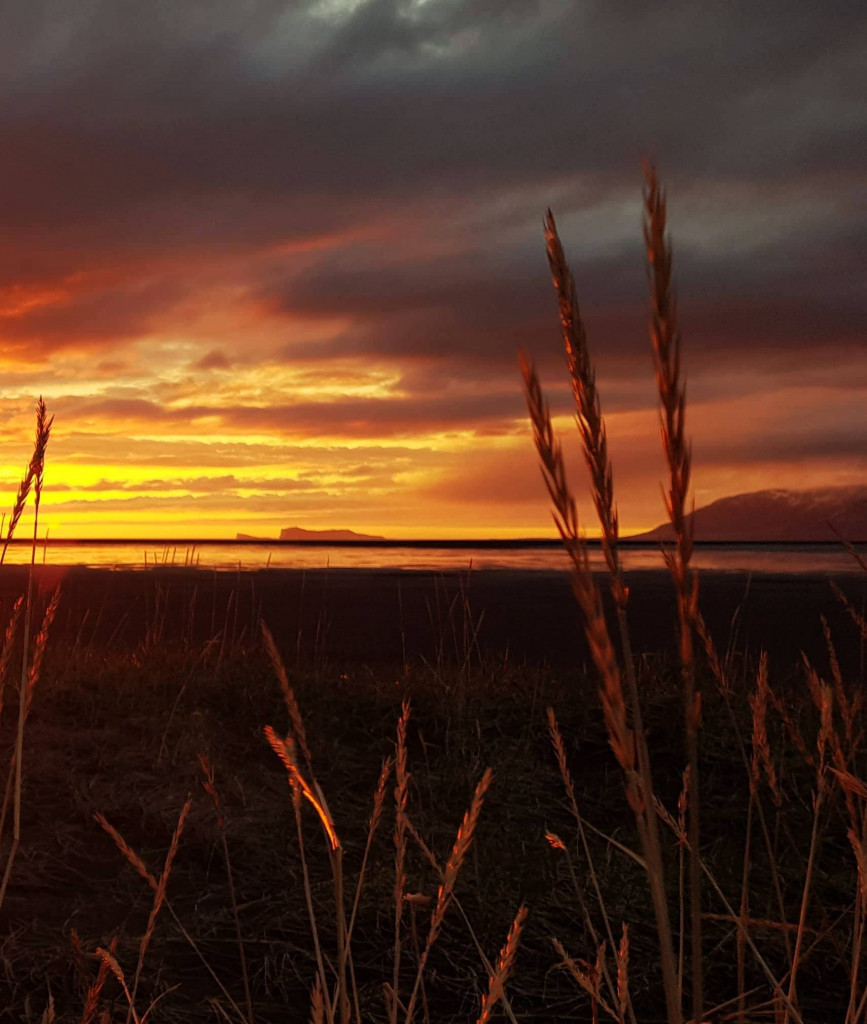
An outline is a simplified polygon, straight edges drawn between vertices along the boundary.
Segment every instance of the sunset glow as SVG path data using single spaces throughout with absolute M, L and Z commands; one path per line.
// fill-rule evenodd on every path
M 45 23 L 24 13 L 2 43 L 8 103 L 2 115 L 0 237 L 0 481 L 10 506 L 28 455 L 35 398 L 41 393 L 55 417 L 41 522 L 54 538 L 277 536 L 283 527 L 344 528 L 396 538 L 551 537 L 552 529 L 521 397 L 517 350 L 533 354 L 570 450 L 576 492 L 584 494 L 584 471 L 574 432 L 541 228 L 545 207 L 553 207 L 575 273 L 607 418 L 623 532 L 648 530 L 664 519 L 656 406 L 646 323 L 639 155 L 653 141 L 667 185 L 685 353 L 697 504 L 754 488 L 827 486 L 864 480 L 867 362 L 864 335 L 862 168 L 835 139 L 845 111 L 858 46 L 840 44 L 846 19 L 825 23 L 806 4 L 783 23 L 754 11 L 749 45 L 734 12 L 690 18 L 655 18 L 627 32 L 605 5 L 518 4 L 502 19 L 485 5 L 304 3 L 249 19 L 237 5 L 217 5 L 209 19 L 137 9 L 137 31 L 64 10 Z M 741 70 L 734 80 L 691 64 L 695 52 L 728 52 L 738 38 Z M 680 64 L 693 68 L 690 91 L 678 86 Z M 603 44 L 617 32 L 618 58 Z

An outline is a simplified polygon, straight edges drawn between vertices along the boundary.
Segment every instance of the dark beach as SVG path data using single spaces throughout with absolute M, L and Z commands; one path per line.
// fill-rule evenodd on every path
M 37 567 L 40 589 L 48 591 L 60 580 L 64 591 L 54 635 L 64 646 L 134 648 L 148 635 L 166 644 L 242 643 L 257 631 L 261 613 L 287 657 L 379 666 L 415 660 L 464 659 L 468 651 L 515 662 L 563 667 L 584 665 L 588 658 L 578 611 L 566 573 L 553 571 L 480 570 L 453 572 L 336 569 L 302 570 L 274 569 L 232 572 L 176 567 L 134 571 L 65 567 Z M 822 670 L 828 663 L 821 618 L 826 617 L 843 667 L 860 676 L 862 653 L 858 631 L 825 575 L 771 575 L 704 571 L 700 577 L 700 608 L 721 653 L 729 647 L 752 656 L 764 649 L 777 673 L 791 669 L 804 653 Z M 664 570 L 626 573 L 631 596 L 629 617 L 634 651 L 654 655 L 674 651 L 676 613 L 671 578 Z M 834 580 L 858 612 L 867 598 L 867 577 L 843 573 Z M 25 569 L 8 565 L 0 576 L 0 597 L 7 600 L 23 592 Z

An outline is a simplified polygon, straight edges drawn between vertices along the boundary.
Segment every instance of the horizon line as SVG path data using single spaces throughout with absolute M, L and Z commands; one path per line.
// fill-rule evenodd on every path
M 293 539 L 261 538 L 240 540 L 229 538 L 168 538 L 162 537 L 56 538 L 48 537 L 35 541 L 36 548 L 87 545 L 119 546 L 126 545 L 146 545 L 168 547 L 233 546 L 343 547 L 387 548 L 410 547 L 468 548 L 473 547 L 560 547 L 563 543 L 561 537 L 467 538 L 352 539 L 333 540 L 318 538 Z M 697 548 L 706 545 L 726 546 L 809 545 L 842 546 L 839 540 L 768 539 L 762 540 L 725 539 L 705 540 L 695 539 L 694 544 Z M 671 543 L 639 534 L 632 537 L 621 537 L 618 544 L 638 547 L 657 548 L 664 543 Z M 14 537 L 7 542 L 14 547 L 29 547 L 34 545 L 34 538 Z M 601 537 L 589 537 L 583 539 L 588 547 L 601 547 Z

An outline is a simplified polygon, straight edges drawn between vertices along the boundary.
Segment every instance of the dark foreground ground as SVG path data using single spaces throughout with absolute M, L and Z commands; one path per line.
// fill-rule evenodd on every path
M 256 1019 L 263 1022 L 307 1022 L 315 962 L 304 895 L 303 868 L 285 773 L 262 737 L 266 723 L 285 733 L 289 718 L 257 633 L 260 612 L 275 633 L 303 709 L 316 770 L 345 847 L 348 879 L 356 879 L 381 760 L 392 754 L 401 700 L 411 699 L 409 815 L 443 864 L 475 782 L 489 764 L 496 774 L 457 892 L 470 925 L 453 909 L 431 961 L 425 994 L 430 1021 L 475 1021 L 487 982 L 475 941 L 493 959 L 520 903 L 531 909 L 509 992 L 521 1022 L 591 1020 L 590 1001 L 558 965 L 550 938 L 558 937 L 574 957 L 596 960 L 582 902 L 602 935 L 602 917 L 547 735 L 545 708 L 553 705 L 561 722 L 582 816 L 619 842 L 635 846 L 634 828 L 604 731 L 569 584 L 555 574 L 490 572 L 459 575 L 280 571 L 230 575 L 174 570 L 143 574 L 70 570 L 27 728 L 21 847 L 0 918 L 0 1020 L 40 1020 L 51 995 L 59 1019 L 79 1022 L 95 949 L 117 937 L 117 959 L 132 976 L 153 895 L 92 818 L 103 813 L 158 874 L 181 806 L 189 793 L 194 803 L 167 888 L 171 908 L 233 998 L 243 1007 L 243 984 L 219 830 L 201 779 L 197 755 L 207 752 L 216 766 Z M 751 723 L 745 699 L 760 646 L 770 651 L 772 686 L 785 695 L 790 716 L 813 744 L 816 720 L 797 659 L 804 648 L 826 678 L 830 668 L 819 616 L 828 616 L 850 695 L 862 688 L 861 642 L 826 580 L 706 575 L 702 582 L 702 608 L 721 650 L 734 641 L 735 718 L 730 719 L 704 667 L 705 725 L 702 739 L 703 853 L 734 905 L 738 906 L 749 791 L 735 731 L 749 738 Z M 809 909 L 810 949 L 800 969 L 804 1021 L 843 1021 L 855 876 L 840 799 L 829 800 L 821 819 L 816 896 Z M 667 577 L 645 572 L 631 576 L 631 612 L 657 785 L 666 805 L 675 808 L 683 763 L 679 679 L 671 663 L 673 602 Z M 592 831 L 588 839 L 616 941 L 629 924 L 631 986 L 639 1021 L 661 1020 L 662 1004 L 649 902 L 641 870 Z M 229 1004 L 165 907 L 144 962 L 138 1008 L 159 997 L 151 1021 L 220 1021 Z M 392 979 L 393 804 L 390 785 L 385 814 L 373 845 L 354 938 L 355 968 L 365 1022 L 385 1021 L 383 985 Z M 810 791 L 816 780 L 771 716 L 771 743 L 785 798 L 781 810 L 762 792 L 789 922 L 797 920 L 812 820 Z M 717 899 L 705 896 L 708 1002 L 722 1002 L 736 991 L 734 928 Z M 326 956 L 333 950 L 333 897 L 325 846 L 309 812 L 303 826 L 313 898 Z M 754 836 L 751 914 L 758 920 L 779 921 L 767 856 Z M 428 918 L 422 908 L 406 912 L 401 990 L 405 999 L 415 972 L 414 929 L 423 944 Z M 408 891 L 434 896 L 437 876 L 414 845 L 408 861 Z M 755 926 L 762 953 L 782 974 L 785 955 L 781 929 Z M 15 690 L 9 685 L 0 739 L 3 764 L 13 744 Z M 122 1022 L 127 1012 L 116 981 L 103 990 L 109 1019 Z M 20 592 L 23 575 L 10 568 L 0 577 L 2 599 Z M 752 961 L 746 975 L 756 1004 L 768 993 Z M 677 849 L 670 838 L 672 913 L 677 918 Z M 852 577 L 839 582 L 859 609 L 865 586 Z M 551 847 L 544 833 L 559 834 L 569 853 Z M 43 596 L 57 580 L 43 573 Z

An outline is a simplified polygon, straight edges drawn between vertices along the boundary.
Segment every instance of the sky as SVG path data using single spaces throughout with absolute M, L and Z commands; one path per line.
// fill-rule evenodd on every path
M 519 385 L 518 348 L 535 358 L 564 441 L 584 526 L 593 533 L 541 224 L 550 205 L 575 275 L 607 424 L 623 533 L 649 529 L 665 518 L 642 235 L 642 155 L 654 159 L 667 192 L 687 384 L 696 505 L 739 491 L 867 483 L 867 200 L 867 16 L 861 3 L 806 0 L 572 0 L 75 0 L 5 0 L 0 23 L 0 475 L 10 507 L 28 455 L 38 394 L 55 415 L 40 524 L 55 537 L 275 537 L 283 527 L 345 528 L 392 537 L 527 537 L 554 533 Z

